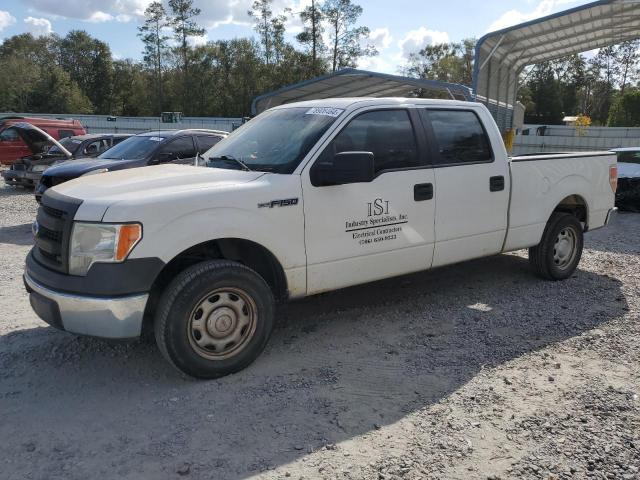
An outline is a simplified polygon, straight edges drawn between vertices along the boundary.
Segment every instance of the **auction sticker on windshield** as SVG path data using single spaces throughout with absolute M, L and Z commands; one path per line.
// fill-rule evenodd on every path
M 160 142 L 164 139 L 161 137 L 149 137 L 149 140 L 157 142 Z
M 306 112 L 306 115 L 323 115 L 333 117 L 338 117 L 344 110 L 342 109 L 326 107 L 313 107 Z

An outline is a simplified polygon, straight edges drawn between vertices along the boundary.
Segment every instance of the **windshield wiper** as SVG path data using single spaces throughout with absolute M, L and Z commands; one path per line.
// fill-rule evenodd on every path
M 209 161 L 214 161 L 218 160 L 227 161 L 231 161 L 236 163 L 241 166 L 241 168 L 245 171 L 252 171 L 244 162 L 230 155 L 221 155 L 221 156 L 209 158 Z

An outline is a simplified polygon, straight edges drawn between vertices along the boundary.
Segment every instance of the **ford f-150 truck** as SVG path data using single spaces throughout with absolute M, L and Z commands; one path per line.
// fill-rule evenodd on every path
M 72 333 L 111 338 L 133 338 L 152 330 L 162 354 L 178 369 L 197 378 L 215 378 L 248 366 L 262 351 L 273 328 L 276 302 L 528 247 L 532 269 L 547 280 L 563 280 L 574 273 L 582 253 L 584 232 L 606 226 L 615 210 L 616 156 L 606 152 L 508 157 L 498 129 L 486 107 L 478 103 L 420 99 L 342 98 L 283 105 L 260 114 L 205 153 L 206 166 L 161 165 L 101 174 L 72 180 L 46 191 L 34 225 L 35 245 L 28 256 L 24 278 L 33 309 L 47 323 Z

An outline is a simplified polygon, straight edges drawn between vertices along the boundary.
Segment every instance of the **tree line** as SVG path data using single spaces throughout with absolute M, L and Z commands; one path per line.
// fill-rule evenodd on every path
M 163 111 L 180 111 L 189 116 L 217 116 L 234 117 L 250 115 L 251 99 L 262 93 L 346 67 L 355 67 L 359 59 L 379 53 L 369 40 L 370 29 L 359 22 L 364 9 L 352 0 L 314 0 L 301 11 L 274 11 L 273 0 L 255 0 L 248 12 L 257 36 L 204 42 L 205 30 L 199 22 L 200 10 L 193 6 L 193 0 L 169 0 L 165 4 L 157 0 L 149 5 L 137 33 L 142 45 L 142 60 L 115 59 L 107 44 L 80 30 L 72 31 L 63 37 L 54 34 L 41 37 L 23 34 L 7 38 L 0 47 L 0 111 L 79 113 L 131 116 L 154 116 Z M 519 99 L 526 107 L 526 122 L 560 124 L 563 116 L 583 114 L 592 117 L 594 124 L 640 126 L 639 56 L 640 40 L 600 49 L 594 56 L 577 55 L 529 67 L 521 76 Z M 475 39 L 469 38 L 459 42 L 430 45 L 411 55 L 406 64 L 398 67 L 398 72 L 409 76 L 472 85 Z M 303 27 L 291 43 L 286 34 L 287 23 L 296 16 Z
M 597 54 L 588 57 L 584 55 L 574 55 L 564 58 L 539 64 L 532 67 L 523 74 L 523 85 L 519 92 L 520 101 L 525 104 L 527 113 L 525 119 L 526 123 L 544 123 L 559 124 L 564 116 L 588 115 L 595 125 L 622 126 L 640 126 L 640 39 L 600 49 Z
M 22 34 L 6 39 L 0 47 L 0 111 L 78 113 L 136 116 L 158 115 L 161 111 L 180 111 L 189 116 L 249 116 L 251 101 L 255 96 L 282 86 L 347 67 L 355 67 L 359 58 L 378 54 L 368 42 L 369 28 L 358 23 L 364 9 L 351 0 L 314 0 L 301 12 L 273 11 L 273 0 L 255 0 L 248 12 L 257 35 L 252 37 L 202 42 L 196 40 L 205 36 L 205 30 L 198 22 L 201 11 L 193 6 L 193 0 L 169 0 L 166 5 L 157 0 L 146 8 L 144 22 L 138 27 L 138 35 L 143 47 L 141 61 L 114 58 L 108 45 L 83 31 L 71 31 L 64 38 L 54 34 L 42 37 Z M 304 27 L 292 43 L 285 39 L 287 20 L 296 15 Z

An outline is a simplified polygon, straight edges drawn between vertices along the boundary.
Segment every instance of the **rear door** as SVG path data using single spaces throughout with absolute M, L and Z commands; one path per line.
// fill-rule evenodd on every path
M 474 109 L 456 108 L 421 108 L 420 112 L 431 147 L 435 174 L 435 197 L 436 201 L 434 267 L 498 253 L 502 250 L 507 227 L 509 195 L 509 174 L 507 158 L 503 158 L 503 151 L 497 152 L 492 151 L 490 135 L 494 135 L 493 141 L 501 141 L 497 131 L 489 133 L 484 127 L 479 115 L 484 113 Z M 492 121 L 487 113 L 485 121 Z
M 435 204 L 432 198 L 434 172 L 428 162 L 426 148 L 417 113 L 412 108 L 393 108 L 357 112 L 325 145 L 315 160 L 308 164 L 302 176 L 304 203 L 308 293 L 315 293 L 430 268 L 433 253 Z M 323 161 L 324 156 L 333 156 L 339 152 L 364 152 L 374 153 L 376 177 L 372 182 L 329 186 L 314 186 L 311 182 L 309 172 L 313 163 Z

